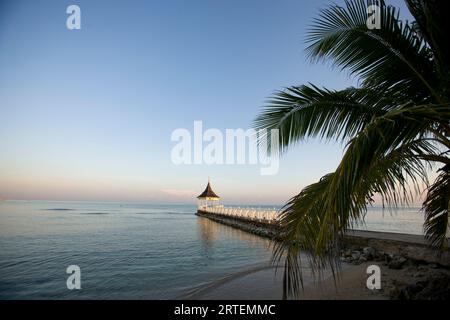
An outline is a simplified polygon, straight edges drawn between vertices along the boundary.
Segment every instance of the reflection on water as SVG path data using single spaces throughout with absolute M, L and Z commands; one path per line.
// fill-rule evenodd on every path
M 202 241 L 202 245 L 205 250 L 212 250 L 214 247 L 214 243 L 220 236 L 220 235 L 231 238 L 236 239 L 240 241 L 246 242 L 253 246 L 264 246 L 268 250 L 270 250 L 273 244 L 273 241 L 255 235 L 230 226 L 224 225 L 204 217 L 198 217 L 197 224 L 198 228 L 198 232 Z
M 210 220 L 206 218 L 200 217 L 198 217 L 197 222 L 197 228 L 201 242 L 202 246 L 206 253 L 208 253 L 208 254 L 213 250 L 214 242 L 217 238 L 217 234 L 219 226 L 215 224 Z

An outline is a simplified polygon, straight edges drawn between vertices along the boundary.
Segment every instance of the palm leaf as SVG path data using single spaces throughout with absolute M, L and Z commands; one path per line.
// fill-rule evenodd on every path
M 397 91 L 412 100 L 422 103 L 430 96 L 439 97 L 433 88 L 437 81 L 433 74 L 432 53 L 428 48 L 423 39 L 409 24 L 403 23 L 398 19 L 399 13 L 394 7 L 385 5 L 384 1 L 358 0 L 356 1 L 345 1 L 345 7 L 334 5 L 322 11 L 314 21 L 308 33 L 307 40 L 308 46 L 307 51 L 313 60 L 330 58 L 334 64 L 359 76 L 364 87 L 377 87 L 381 90 Z M 366 22 L 368 17 L 366 11 L 368 6 L 373 4 L 379 6 L 381 15 L 381 28 L 371 30 L 367 28 Z
M 308 253 L 308 260 L 313 270 L 320 270 L 327 266 L 334 270 L 339 269 L 339 239 L 347 230 L 363 220 L 368 205 L 376 193 L 380 194 L 386 202 L 393 204 L 408 203 L 414 194 L 414 190 L 420 191 L 422 185 L 427 185 L 427 163 L 418 154 L 436 154 L 439 150 L 435 143 L 420 134 L 429 124 L 441 117 L 449 116 L 450 109 L 438 106 L 418 107 L 410 108 L 413 110 L 393 110 L 376 119 L 364 128 L 349 144 L 342 160 L 336 171 L 324 177 L 318 182 L 307 187 L 297 196 L 291 199 L 283 210 L 282 223 L 286 230 L 286 236 L 275 251 L 274 259 L 279 262 L 283 256 L 290 257 L 285 261 L 286 271 L 294 273 L 284 280 L 288 281 L 302 276 L 301 263 L 293 263 L 293 256 L 301 260 L 300 252 Z M 300 288 L 298 284 L 285 283 L 289 295 L 296 295 Z
M 421 0 L 405 0 L 411 13 L 414 16 L 418 31 L 426 41 L 427 45 L 433 53 L 435 68 L 440 79 L 441 86 L 440 89 L 447 91 L 447 99 L 448 97 L 448 89 L 450 86 L 450 62 L 448 58 L 450 55 L 450 41 L 447 32 L 448 18 L 447 11 L 442 9 L 442 1 L 438 0 L 429 0 L 425 1 Z
M 425 212 L 425 220 L 424 229 L 426 237 L 431 243 L 434 246 L 444 250 L 448 248 L 448 232 L 450 227 L 449 223 L 450 203 L 450 165 L 447 165 L 440 169 L 441 173 L 440 174 L 432 186 L 428 189 L 427 197 L 423 205 L 423 209 Z
M 375 117 L 383 115 L 387 111 L 397 106 L 391 98 L 383 97 L 382 93 L 374 90 L 351 88 L 339 91 L 334 91 L 326 89 L 321 89 L 311 84 L 298 87 L 292 87 L 277 93 L 254 122 L 255 129 L 279 129 L 279 144 L 281 150 L 304 138 L 317 137 L 328 139 L 343 140 L 350 139 Z
M 285 270 L 284 285 L 286 296 L 297 296 L 302 286 L 303 259 L 301 253 L 306 254 L 307 263 L 320 277 L 324 268 L 330 268 L 335 276 L 340 267 L 339 253 L 341 236 L 356 223 L 362 222 L 368 205 L 371 201 L 374 194 L 379 193 L 388 198 L 397 201 L 402 198 L 410 191 L 411 181 L 417 181 L 418 174 L 426 181 L 425 164 L 416 160 L 413 149 L 403 146 L 385 157 L 373 162 L 369 168 L 370 174 L 356 180 L 350 198 L 346 194 L 345 188 L 335 186 L 340 183 L 339 175 L 347 173 L 340 170 L 325 176 L 318 182 L 311 185 L 302 190 L 300 194 L 291 199 L 284 208 L 281 222 L 286 231 L 283 241 L 277 244 L 274 253 L 274 262 L 279 263 L 284 259 Z M 411 146 L 420 142 L 411 142 Z

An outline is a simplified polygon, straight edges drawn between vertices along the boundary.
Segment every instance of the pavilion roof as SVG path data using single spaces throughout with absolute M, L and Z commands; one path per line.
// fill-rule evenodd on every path
M 209 181 L 205 189 L 197 198 L 215 198 L 219 199 L 220 197 L 213 191 L 211 187 L 210 183 Z

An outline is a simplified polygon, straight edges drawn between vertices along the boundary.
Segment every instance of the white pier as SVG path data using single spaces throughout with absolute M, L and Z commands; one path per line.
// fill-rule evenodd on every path
M 264 223 L 274 224 L 279 222 L 280 212 L 274 209 L 251 208 L 229 207 L 219 206 L 198 206 L 198 211 L 199 213 L 216 215 L 229 217 L 232 218 L 249 220 Z

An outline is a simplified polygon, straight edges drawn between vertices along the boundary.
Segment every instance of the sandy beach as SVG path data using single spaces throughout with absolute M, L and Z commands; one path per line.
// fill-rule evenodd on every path
M 274 267 L 270 266 L 266 266 L 252 270 L 245 271 L 221 280 L 191 295 L 189 299 L 214 300 L 228 299 L 233 300 L 273 300 L 282 299 L 282 281 L 283 271 L 281 268 L 276 273 Z M 366 268 L 366 264 L 357 266 L 345 264 L 343 268 L 338 286 L 336 287 L 331 272 L 325 272 L 322 280 L 314 281 L 308 268 L 304 270 L 304 290 L 298 298 L 302 300 L 313 299 L 368 299 L 372 298 L 379 299 L 384 297 L 378 292 L 374 292 L 366 288 L 366 276 L 365 272 Z
M 385 300 L 389 299 L 389 294 L 392 289 L 392 283 L 408 283 L 418 279 L 414 277 L 415 269 L 408 270 L 402 269 L 403 270 L 390 269 L 385 265 L 372 262 L 367 262 L 359 265 L 343 264 L 336 286 L 335 281 L 330 272 L 325 272 L 322 281 L 313 281 L 309 270 L 305 268 L 305 286 L 303 291 L 298 298 L 300 300 Z M 251 270 L 247 270 L 219 281 L 190 295 L 188 299 L 213 300 L 227 299 L 234 300 L 249 300 L 254 299 L 259 300 L 282 299 L 282 269 L 275 276 L 275 269 L 269 265 Z M 371 290 L 366 287 L 366 280 L 368 276 L 366 273 L 367 267 L 372 264 L 376 264 L 380 266 L 382 272 L 381 283 L 382 285 L 380 290 Z

